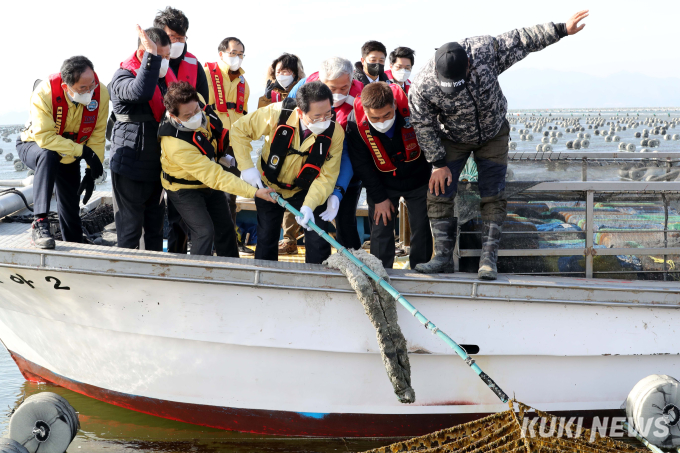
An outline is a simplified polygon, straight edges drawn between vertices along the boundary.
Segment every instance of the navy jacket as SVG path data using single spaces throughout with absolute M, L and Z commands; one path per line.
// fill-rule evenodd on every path
M 159 123 L 153 120 L 142 122 L 116 122 L 113 127 L 111 138 L 111 171 L 137 181 L 158 181 L 161 173 L 160 157 L 161 153 L 159 141 L 157 137 Z M 118 69 L 114 75 L 109 85 L 109 90 L 114 114 L 135 115 L 153 115 L 149 102 L 153 97 L 157 85 L 164 96 L 167 89 L 164 79 L 158 79 L 162 58 L 146 52 L 144 56 L 136 77 L 128 69 Z

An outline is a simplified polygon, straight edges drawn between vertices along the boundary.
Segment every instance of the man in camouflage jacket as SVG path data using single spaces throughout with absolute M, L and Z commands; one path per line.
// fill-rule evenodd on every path
M 499 84 L 498 76 L 531 53 L 541 50 L 567 36 L 579 32 L 586 24 L 577 24 L 588 15 L 588 11 L 581 11 L 570 18 L 567 23 L 551 23 L 513 30 L 497 37 L 481 36 L 448 43 L 439 48 L 413 81 L 409 95 L 411 118 L 419 144 L 429 162 L 433 164 L 428 196 L 428 214 L 435 239 L 435 255 L 430 262 L 416 266 L 417 271 L 425 273 L 453 272 L 453 252 L 457 231 L 457 223 L 454 214 L 454 201 L 460 172 L 472 152 L 478 168 L 481 212 L 483 222 L 482 255 L 480 261 L 479 278 L 493 280 L 497 277 L 496 260 L 502 225 L 506 215 L 505 180 L 510 129 L 506 119 L 507 103 Z

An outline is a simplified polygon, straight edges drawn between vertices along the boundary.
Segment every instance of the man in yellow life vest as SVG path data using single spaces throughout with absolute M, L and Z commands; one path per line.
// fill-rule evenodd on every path
M 226 135 L 219 119 L 210 108 L 204 105 L 200 96 L 188 82 L 178 82 L 170 85 L 164 99 L 166 114 L 159 127 L 161 150 L 162 184 L 168 196 L 186 224 L 191 235 L 192 244 L 191 255 L 212 255 L 213 242 L 218 256 L 239 257 L 234 227 L 223 191 L 250 198 L 255 197 L 273 204 L 273 200 L 268 194 L 272 189 L 256 189 L 225 170 L 217 161 L 221 161 Z
M 246 114 L 250 91 L 249 86 L 243 75 L 245 71 L 240 67 L 243 61 L 245 46 L 237 37 L 227 37 L 219 44 L 218 49 L 220 61 L 211 63 L 206 63 L 204 68 L 209 87 L 209 96 L 208 103 L 218 115 L 225 129 L 229 131 L 233 123 Z M 232 194 L 226 193 L 233 223 L 236 223 L 236 197 Z M 246 247 L 243 243 L 239 241 L 239 251 L 248 254 L 253 254 L 252 250 Z M 235 165 L 228 170 L 237 176 L 241 175 Z M 227 159 L 233 158 L 232 148 L 227 148 Z
M 103 174 L 106 124 L 108 118 L 109 94 L 105 86 L 100 83 L 91 61 L 83 56 L 76 56 L 65 60 L 59 73 L 51 75 L 35 87 L 31 97 L 30 120 L 15 144 L 19 157 L 27 166 L 35 171 L 33 188 L 34 204 L 34 219 L 31 239 L 34 246 L 45 249 L 53 249 L 55 245 L 47 217 L 53 192 L 56 186 L 58 216 L 63 240 L 69 242 L 81 242 L 82 236 L 79 202 L 80 195 L 85 192 L 83 203 L 87 203 L 94 189 L 94 180 Z M 80 159 L 87 161 L 88 166 L 81 183 L 80 176 Z
M 321 82 L 305 83 L 298 91 L 296 99 L 286 98 L 283 102 L 271 104 L 244 117 L 233 124 L 230 133 L 232 146 L 243 180 L 256 187 L 270 186 L 304 215 L 295 220 L 307 230 L 310 219 L 326 232 L 329 224 L 319 216 L 325 209 L 326 200 L 333 193 L 340 168 L 344 135 L 342 127 L 334 122 L 332 109 L 333 97 L 331 90 Z M 256 199 L 258 226 L 255 258 L 276 261 L 284 209 L 277 204 L 272 204 Z M 320 264 L 331 254 L 330 245 L 315 232 L 305 232 L 306 262 Z M 252 149 L 251 142 L 265 135 L 261 158 L 255 167 L 250 155 Z
M 247 113 L 247 108 L 250 92 L 249 86 L 243 75 L 245 71 L 241 67 L 243 61 L 245 46 L 237 37 L 227 37 L 219 44 L 218 49 L 220 61 L 212 63 L 206 63 L 204 68 L 209 87 L 209 98 L 208 103 L 216 111 L 226 130 L 230 130 L 232 124 Z

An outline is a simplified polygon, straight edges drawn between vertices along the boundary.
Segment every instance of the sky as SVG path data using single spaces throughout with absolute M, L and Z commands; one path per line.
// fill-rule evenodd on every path
M 389 51 L 399 46 L 408 46 L 416 51 L 415 74 L 443 43 L 477 35 L 497 35 L 515 28 L 549 22 L 564 22 L 580 9 L 591 9 L 583 31 L 523 60 L 508 71 L 508 77 L 502 76 L 501 83 L 512 107 L 516 97 L 517 108 L 526 108 L 526 104 L 539 104 L 544 97 L 542 90 L 559 91 L 565 82 L 574 79 L 573 73 L 584 75 L 583 83 L 606 84 L 609 77 L 622 73 L 632 74 L 633 86 L 624 86 L 613 95 L 616 105 L 625 104 L 626 90 L 643 90 L 657 79 L 678 77 L 680 61 L 674 53 L 680 8 L 680 2 L 650 3 L 643 7 L 639 2 L 600 0 L 565 2 L 527 0 L 519 2 L 489 0 L 482 2 L 452 2 L 447 0 L 335 2 L 323 1 L 270 1 L 208 2 L 175 0 L 170 5 L 181 10 L 189 17 L 188 50 L 196 55 L 201 63 L 218 61 L 217 46 L 226 36 L 236 36 L 245 43 L 245 59 L 242 66 L 251 88 L 249 110 L 254 110 L 264 89 L 266 67 L 284 51 L 300 56 L 308 75 L 316 71 L 321 61 L 334 55 L 358 62 L 362 43 L 372 39 L 382 41 Z M 27 112 L 33 82 L 59 70 L 64 59 L 74 55 L 84 55 L 92 60 L 101 81 L 108 82 L 120 63 L 136 49 L 136 24 L 149 28 L 157 11 L 167 6 L 167 2 L 116 0 L 112 2 L 93 2 L 85 9 L 55 6 L 54 1 L 6 2 L 3 8 L 3 36 L 6 46 L 12 46 L 23 64 L 22 71 L 0 70 L 0 80 L 5 88 L 0 104 L 0 123 L 14 112 Z M 532 82 L 505 87 L 504 80 L 545 78 L 547 73 L 552 80 L 541 84 L 541 89 L 532 89 Z M 609 97 L 591 96 L 580 103 L 609 102 Z M 512 71 L 522 71 L 513 79 Z

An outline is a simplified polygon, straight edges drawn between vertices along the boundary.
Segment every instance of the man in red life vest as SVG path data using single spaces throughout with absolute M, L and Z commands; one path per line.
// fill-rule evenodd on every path
M 395 84 L 401 87 L 408 96 L 411 83 L 409 79 L 414 62 L 415 51 L 407 47 L 398 47 L 390 53 L 389 57 L 390 65 L 390 69 L 385 71 L 386 76 L 389 78 L 390 82 Z
M 392 268 L 395 255 L 394 228 L 397 208 L 400 198 L 404 197 L 408 209 L 411 232 L 411 243 L 410 264 L 412 269 L 418 264 L 427 262 L 432 254 L 432 238 L 427 215 L 427 196 L 431 167 L 420 150 L 413 128 L 410 123 L 410 113 L 406 96 L 402 89 L 396 85 L 377 82 L 366 86 L 354 104 L 354 110 L 349 116 L 346 131 L 347 147 L 355 174 L 359 176 L 367 192 L 367 201 L 369 208 L 369 221 L 373 222 L 371 233 L 370 252 L 381 260 L 385 268 Z
M 189 21 L 182 11 L 168 6 L 157 14 L 153 22 L 154 27 L 163 29 L 168 35 L 171 41 L 170 62 L 170 68 L 179 81 L 185 81 L 192 85 L 204 99 L 208 99 L 209 89 L 206 77 L 201 64 L 194 55 L 188 52 L 187 37 L 189 26 Z M 187 254 L 187 229 L 186 225 L 172 203 L 167 201 L 168 218 L 170 229 L 168 240 L 168 252 Z
M 161 183 L 160 143 L 157 136 L 159 125 L 165 114 L 163 98 L 170 84 L 178 81 L 169 66 L 171 42 L 167 34 L 160 28 L 150 28 L 144 31 L 138 26 L 138 49 L 120 64 L 109 85 L 113 110 L 112 132 L 109 137 L 111 143 L 111 163 L 114 209 L 118 247 L 159 251 L 163 251 L 163 225 L 166 207 L 160 202 L 163 189 Z
M 16 147 L 19 157 L 27 166 L 35 171 L 33 190 L 35 220 L 32 227 L 32 244 L 41 249 L 53 249 L 55 245 L 47 217 L 53 192 L 56 185 L 57 207 L 62 238 L 68 242 L 81 242 L 82 236 L 79 203 L 80 195 L 85 191 L 84 203 L 88 202 L 94 188 L 94 180 L 102 175 L 109 96 L 106 87 L 100 83 L 91 61 L 83 56 L 75 56 L 64 61 L 60 73 L 53 74 L 36 86 L 31 96 L 30 120 L 17 141 Z M 82 159 L 89 164 L 81 183 L 80 176 L 80 165 Z
M 190 83 L 204 99 L 208 99 L 208 93 L 209 89 L 207 80 L 201 64 L 193 54 L 188 52 L 187 40 L 188 40 L 187 34 L 189 27 L 189 21 L 182 11 L 168 7 L 164 10 L 159 12 L 154 20 L 153 26 L 164 30 L 168 35 L 171 41 L 170 62 L 170 67 L 179 81 L 185 81 Z

